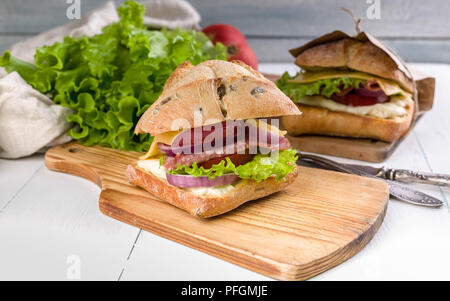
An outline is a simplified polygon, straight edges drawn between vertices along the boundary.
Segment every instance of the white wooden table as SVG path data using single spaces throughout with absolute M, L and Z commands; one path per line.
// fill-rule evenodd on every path
M 21 160 L 0 160 L 0 280 L 64 280 L 68 279 L 95 280 L 269 280 L 266 277 L 120 222 L 101 214 L 98 208 L 99 188 L 89 181 L 70 175 L 49 171 L 44 164 L 43 155 L 35 155 Z M 423 208 L 391 200 L 383 225 L 374 238 L 361 252 L 342 264 L 314 278 L 320 280 L 450 280 L 450 206 L 450 190 L 416 185 L 415 187 L 443 200 L 446 204 L 440 209 Z M 450 173 L 450 65 L 414 64 L 416 68 L 437 76 L 437 88 L 434 109 L 423 117 L 410 134 L 385 164 L 395 168 L 405 168 L 444 173 Z M 261 64 L 260 71 L 270 73 L 280 73 L 286 70 L 295 71 L 295 66 L 291 64 Z M 345 163 L 352 160 L 339 159 Z

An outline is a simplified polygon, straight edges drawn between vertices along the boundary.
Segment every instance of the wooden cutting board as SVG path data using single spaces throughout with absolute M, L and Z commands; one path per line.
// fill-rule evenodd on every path
M 286 135 L 293 148 L 305 152 L 327 155 L 377 163 L 387 160 L 403 139 L 403 138 L 393 142 L 389 143 L 377 140 L 356 138 L 313 135 L 294 136 Z
M 177 208 L 128 183 L 125 174 L 127 165 L 135 161 L 140 154 L 115 150 L 107 148 L 81 146 L 75 142 L 51 148 L 46 154 L 45 159 L 46 166 L 50 169 L 87 178 L 101 187 L 99 206 L 101 211 L 105 214 L 119 220 L 257 272 L 277 279 L 290 280 L 300 280 L 307 279 L 331 268 L 353 256 L 367 244 L 380 226 L 386 213 L 388 198 L 388 186 L 382 181 L 329 171 L 300 167 L 299 178 L 285 190 L 271 196 L 245 204 L 229 213 L 209 219 L 196 218 Z

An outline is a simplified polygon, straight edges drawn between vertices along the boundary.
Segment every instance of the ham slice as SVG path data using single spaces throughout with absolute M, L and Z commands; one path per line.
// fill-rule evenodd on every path
M 166 156 L 164 161 L 164 165 L 168 170 L 175 169 L 178 164 L 182 165 L 191 166 L 195 162 L 198 164 L 208 161 L 212 159 L 222 157 L 227 154 L 231 155 L 237 153 L 248 154 L 250 149 L 250 143 L 243 141 L 235 143 L 233 152 L 226 151 L 224 148 L 220 151 L 211 151 L 198 153 L 188 154 L 178 154 L 174 156 Z M 266 146 L 261 147 L 267 153 L 272 151 L 281 150 L 285 150 L 289 148 L 290 144 L 287 138 L 283 137 L 280 137 L 280 143 L 276 145 L 272 145 L 267 148 Z
M 220 145 L 213 139 L 209 136 L 213 131 L 208 128 L 205 130 L 203 127 L 201 134 L 194 138 L 194 129 L 185 133 L 180 134 L 181 137 L 177 137 L 171 146 L 166 144 L 158 143 L 158 147 L 162 152 L 166 154 L 164 165 L 168 170 L 174 169 L 178 164 L 190 166 L 195 162 L 199 164 L 212 159 L 234 154 L 248 154 L 267 153 L 279 150 L 284 150 L 289 148 L 290 144 L 287 138 L 268 131 L 250 124 L 240 133 L 231 127 L 236 127 L 243 126 L 243 121 L 237 121 L 235 122 L 216 124 L 215 126 L 222 126 L 222 135 L 217 136 L 218 139 L 223 139 Z M 231 133 L 233 138 L 226 139 L 226 133 Z

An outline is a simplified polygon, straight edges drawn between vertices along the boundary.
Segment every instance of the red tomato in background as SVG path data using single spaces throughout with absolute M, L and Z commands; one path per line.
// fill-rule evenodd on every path
M 202 29 L 202 32 L 210 38 L 213 43 L 220 42 L 227 46 L 234 46 L 238 47 L 248 45 L 245 36 L 236 28 L 230 25 L 226 24 L 212 24 Z
M 204 28 L 202 32 L 209 37 L 214 44 L 220 42 L 226 46 L 228 50 L 228 58 L 230 61 L 235 60 L 240 60 L 250 66 L 257 71 L 258 67 L 258 61 L 256 56 L 252 49 L 250 48 L 244 35 L 236 28 L 230 25 L 226 24 L 213 24 Z
M 239 60 L 245 63 L 253 68 L 253 69 L 258 70 L 258 60 L 255 53 L 253 51 L 247 44 L 246 46 L 239 48 L 237 53 L 229 58 L 230 62 L 232 60 Z

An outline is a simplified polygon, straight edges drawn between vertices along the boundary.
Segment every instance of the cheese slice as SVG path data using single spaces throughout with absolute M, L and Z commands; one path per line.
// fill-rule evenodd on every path
M 394 81 L 385 79 L 372 75 L 366 73 L 358 72 L 345 71 L 333 70 L 328 71 L 312 72 L 305 72 L 301 73 L 295 78 L 287 81 L 293 83 L 310 83 L 325 79 L 338 78 L 344 77 L 353 78 L 363 79 L 368 80 L 375 80 L 379 84 L 381 89 L 385 92 L 386 95 L 390 96 L 394 95 L 407 93 Z
M 178 135 L 185 130 L 181 130 L 179 131 L 172 131 L 160 134 L 155 136 L 151 145 L 148 152 L 144 155 L 138 159 L 143 160 L 156 156 L 161 155 L 161 153 L 156 145 L 160 142 L 165 144 L 172 145 Z M 268 131 L 272 132 L 277 135 L 283 136 L 288 132 L 282 131 L 278 128 L 267 123 L 261 120 L 250 119 L 245 121 L 259 127 L 265 128 Z
M 164 143 L 170 145 L 172 144 L 176 137 L 176 136 L 182 132 L 182 130 L 178 131 L 171 131 L 154 136 L 153 141 L 148 152 L 144 155 L 139 158 L 139 159 L 144 160 L 157 155 L 160 155 L 161 153 L 158 148 L 157 145 L 158 142 Z

